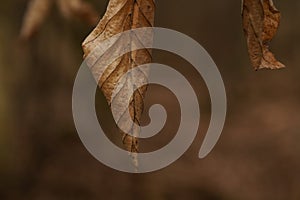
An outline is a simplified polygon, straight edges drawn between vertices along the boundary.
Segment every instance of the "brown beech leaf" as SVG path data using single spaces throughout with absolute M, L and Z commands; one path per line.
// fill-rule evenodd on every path
M 245 35 L 247 40 L 248 50 L 251 62 L 255 70 L 262 69 L 278 69 L 286 67 L 281 63 L 277 61 L 274 55 L 269 49 L 269 45 L 271 41 L 275 35 L 278 29 L 280 21 L 281 16 L 280 12 L 276 9 L 272 0 L 243 0 L 242 14 L 243 20 L 243 27 Z
M 24 17 L 20 35 L 21 38 L 26 40 L 32 37 L 38 30 L 48 15 L 52 4 L 54 0 L 30 0 L 29 4 Z
M 112 36 L 125 31 L 137 28 L 153 26 L 155 5 L 154 0 L 110 0 L 107 10 L 105 14 L 96 27 L 83 43 L 83 48 L 85 56 L 86 57 L 101 43 Z M 104 72 L 98 83 L 107 100 L 109 105 L 116 101 L 119 108 L 120 116 L 122 115 L 127 106 L 128 102 L 122 101 L 122 97 L 128 93 L 131 93 L 130 85 L 133 80 L 147 81 L 147 71 L 140 71 L 131 75 L 130 77 L 127 77 L 126 81 L 113 98 L 112 93 L 120 79 L 127 71 L 140 65 L 150 63 L 152 59 L 150 49 L 142 49 L 125 54 L 111 63 L 109 66 L 103 66 L 95 64 L 95 66 L 89 66 L 91 69 L 93 74 L 97 74 L 99 71 L 104 70 L 103 67 L 107 67 Z M 127 151 L 134 153 L 138 151 L 138 142 L 136 136 L 140 135 L 138 130 L 134 128 L 132 121 L 139 125 L 143 108 L 143 100 L 146 89 L 146 87 L 141 87 L 131 97 L 129 108 L 129 112 L 132 119 L 128 119 L 120 117 L 117 122 L 119 125 L 120 123 L 126 127 L 126 132 L 121 132 L 123 143 Z M 112 46 L 109 51 L 113 52 L 117 50 L 125 44 L 121 44 L 117 41 Z M 131 39 L 128 39 L 129 45 L 133 45 Z M 108 51 L 107 56 L 111 55 Z M 130 132 L 133 136 L 129 135 Z

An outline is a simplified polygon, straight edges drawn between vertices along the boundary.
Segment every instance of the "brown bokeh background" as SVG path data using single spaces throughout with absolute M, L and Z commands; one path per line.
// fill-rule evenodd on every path
M 228 96 L 228 114 L 224 131 L 214 150 L 207 158 L 200 160 L 197 157 L 210 117 L 209 98 L 206 87 L 202 80 L 195 77 L 191 81 L 198 92 L 202 116 L 200 129 L 196 140 L 184 156 L 167 168 L 153 173 L 136 175 L 121 173 L 104 166 L 90 155 L 82 144 L 76 132 L 72 119 L 71 100 L 73 82 L 82 60 L 81 43 L 92 29 L 78 21 L 67 21 L 60 16 L 57 9 L 53 9 L 51 14 L 36 37 L 26 43 L 19 42 L 18 36 L 27 1 L 23 0 L 2 0 L 0 8 L 0 132 L 0 199 L 151 199 L 162 200 L 166 199 L 243 200 L 263 199 L 280 200 L 284 199 L 295 200 L 300 199 L 300 103 L 300 86 L 299 81 L 300 65 L 300 2 L 295 0 L 291 1 L 275 1 L 283 16 L 281 27 L 272 45 L 272 49 L 280 60 L 288 67 L 279 71 L 263 71 L 255 72 L 250 66 L 241 25 L 241 1 L 157 0 L 156 26 L 174 29 L 192 37 L 205 47 L 217 64 L 224 80 Z M 172 138 L 174 126 L 178 120 L 176 116 L 177 109 L 168 109 L 171 125 L 163 135 L 155 137 L 152 141 L 141 141 L 141 145 L 147 148 L 159 147 Z M 154 61 L 173 66 L 178 69 L 190 68 L 185 61 L 165 52 L 154 51 Z M 163 88 L 150 87 L 146 101 L 156 101 Z M 170 93 L 161 100 L 170 108 L 178 106 Z M 107 1 L 92 1 L 100 15 L 104 13 Z M 97 107 L 100 114 L 106 103 L 99 94 Z M 102 120 L 111 121 L 110 117 L 107 113 Z

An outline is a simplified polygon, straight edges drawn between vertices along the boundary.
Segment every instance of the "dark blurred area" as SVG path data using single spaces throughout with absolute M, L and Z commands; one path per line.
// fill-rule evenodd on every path
M 224 80 L 228 97 L 228 114 L 226 124 L 222 135 L 214 150 L 205 159 L 199 160 L 197 156 L 209 123 L 210 115 L 210 100 L 205 84 L 201 79 L 190 80 L 199 93 L 201 112 L 201 127 L 194 143 L 180 159 L 165 169 L 153 173 L 132 175 L 116 171 L 105 166 L 91 156 L 80 141 L 73 122 L 71 105 L 73 82 L 82 60 L 81 43 L 93 28 L 77 21 L 68 21 L 60 16 L 57 9 L 53 9 L 40 31 L 31 41 L 23 42 L 18 39 L 27 0 L 2 0 L 0 8 L 0 133 L 0 199 L 149 199 L 162 200 L 167 199 L 242 200 L 296 200 L 300 199 L 300 86 L 299 82 L 300 66 L 300 1 L 274 1 L 278 8 L 282 13 L 282 22 L 278 33 L 270 47 L 279 60 L 288 67 L 278 71 L 254 71 L 250 65 L 241 23 L 241 1 L 157 0 L 156 26 L 174 29 L 190 36 L 206 48 L 218 66 Z M 176 114 L 179 109 L 167 109 L 172 123 L 162 136 L 156 136 L 150 141 L 140 141 L 146 150 L 162 146 L 171 139 L 174 126 L 178 121 Z M 189 68 L 187 62 L 173 55 L 159 51 L 154 51 L 154 61 L 173 66 L 177 69 Z M 159 101 L 155 98 L 161 94 L 161 88 L 149 87 L 146 102 Z M 108 1 L 92 1 L 101 16 L 104 12 Z M 172 99 L 173 95 L 164 95 L 163 103 L 170 108 L 178 103 Z M 106 107 L 106 103 L 100 95 L 97 108 Z M 111 121 L 111 116 L 104 116 L 102 120 Z

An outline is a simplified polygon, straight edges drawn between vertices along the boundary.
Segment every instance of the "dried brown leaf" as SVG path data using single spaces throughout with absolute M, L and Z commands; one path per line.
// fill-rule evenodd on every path
M 278 29 L 280 21 L 281 16 L 280 12 L 276 9 L 272 0 L 243 0 L 242 16 L 243 18 L 243 27 L 245 35 L 247 40 L 248 50 L 251 62 L 255 70 L 266 68 L 269 69 L 279 69 L 285 67 L 283 64 L 276 60 L 275 56 L 269 49 L 269 45 L 271 41 L 275 35 Z
M 83 43 L 83 48 L 85 56 L 86 57 L 101 43 L 112 36 L 125 31 L 137 28 L 153 26 L 155 5 L 154 0 L 110 0 L 107 10 L 105 14 L 97 26 Z M 142 81 L 147 80 L 147 71 L 140 71 L 128 77 L 122 87 L 112 99 L 112 93 L 120 79 L 127 71 L 137 66 L 151 62 L 151 52 L 147 49 L 141 49 L 143 50 L 133 51 L 122 56 L 116 60 L 105 69 L 103 76 L 99 80 L 98 84 L 110 105 L 116 101 L 119 108 L 120 116 L 122 116 L 122 114 L 127 107 L 127 102 L 122 101 L 122 99 L 127 93 L 131 93 L 131 84 L 132 80 L 138 80 Z M 139 130 L 134 129 L 132 119 L 136 124 L 140 124 L 141 115 L 143 110 L 143 100 L 146 89 L 146 87 L 138 88 L 138 91 L 134 93 L 130 101 L 129 110 L 132 120 L 130 119 L 120 117 L 118 120 L 118 124 L 122 123 L 122 127 L 126 127 L 126 133 L 122 132 L 123 142 L 127 151 L 134 152 L 138 152 L 138 142 L 136 138 L 128 134 L 129 133 L 135 136 L 138 136 Z M 97 71 L 101 71 L 104 66 L 99 66 L 91 66 L 93 74 L 97 74 Z M 116 51 L 120 45 L 117 41 L 109 51 Z
M 24 17 L 20 35 L 22 39 L 26 40 L 32 37 L 38 30 L 48 15 L 52 4 L 54 0 L 31 0 L 29 3 Z

